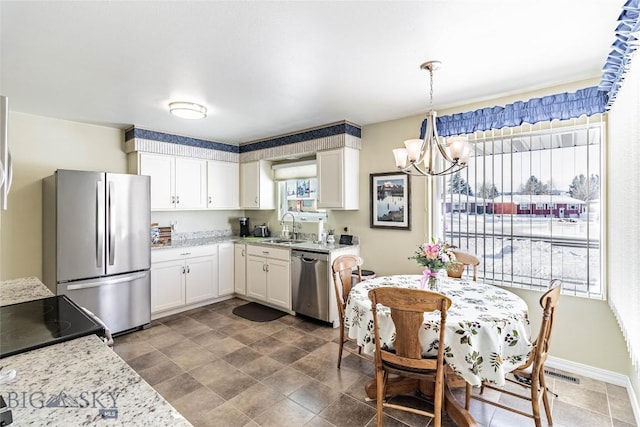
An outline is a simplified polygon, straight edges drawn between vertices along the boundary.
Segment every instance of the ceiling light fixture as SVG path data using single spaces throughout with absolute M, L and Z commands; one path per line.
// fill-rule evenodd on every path
M 433 110 L 433 71 L 439 67 L 441 61 L 429 61 L 422 64 L 419 68 L 429 71 L 430 79 L 429 93 L 430 97 L 430 109 L 426 116 L 426 126 L 424 139 L 411 139 L 404 142 L 405 148 L 394 149 L 393 153 L 395 158 L 396 166 L 403 172 L 410 175 L 437 176 L 451 174 L 466 168 L 471 149 L 466 137 L 451 137 L 448 142 L 438 136 L 436 125 L 437 112 Z M 440 153 L 442 158 L 438 158 L 436 151 Z
M 169 109 L 172 114 L 182 118 L 191 119 L 201 119 L 206 117 L 207 109 L 202 105 L 190 102 L 170 102 L 169 105 Z

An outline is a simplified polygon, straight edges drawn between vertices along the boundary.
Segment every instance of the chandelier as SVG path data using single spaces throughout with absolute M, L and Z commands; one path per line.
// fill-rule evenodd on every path
M 394 149 L 393 153 L 395 158 L 396 166 L 403 172 L 410 175 L 437 176 L 455 173 L 466 167 L 471 150 L 471 146 L 465 137 L 451 137 L 446 141 L 437 135 L 436 120 L 437 113 L 433 109 L 433 71 L 439 67 L 441 61 L 429 61 L 422 64 L 419 68 L 429 71 L 430 79 L 429 93 L 430 97 L 430 109 L 426 116 L 426 126 L 424 139 L 412 139 L 404 141 L 405 148 Z

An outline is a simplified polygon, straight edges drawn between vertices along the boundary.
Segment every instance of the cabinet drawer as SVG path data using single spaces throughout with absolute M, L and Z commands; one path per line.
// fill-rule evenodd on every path
M 151 263 L 157 262 L 202 256 L 217 255 L 218 244 L 212 245 L 192 246 L 177 248 L 170 248 L 156 249 L 151 251 Z
M 288 249 L 275 248 L 270 246 L 254 245 L 247 245 L 247 254 L 262 257 L 277 259 L 288 261 L 290 260 L 290 250 Z

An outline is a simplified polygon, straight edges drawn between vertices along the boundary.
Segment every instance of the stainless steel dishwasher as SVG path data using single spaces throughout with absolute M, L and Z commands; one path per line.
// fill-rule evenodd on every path
M 329 303 L 330 291 L 329 254 L 305 251 L 293 250 L 291 256 L 292 307 L 294 312 L 313 318 L 327 322 L 329 322 Z

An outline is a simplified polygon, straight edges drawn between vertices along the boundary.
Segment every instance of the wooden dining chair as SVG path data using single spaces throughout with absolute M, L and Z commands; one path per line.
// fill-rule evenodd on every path
M 454 278 L 461 278 L 463 274 L 465 269 L 470 265 L 473 269 L 473 281 L 477 281 L 477 273 L 478 267 L 480 263 L 480 259 L 474 255 L 467 252 L 461 251 L 457 249 L 452 249 L 457 261 L 451 264 L 447 267 L 447 276 Z
M 527 360 L 511 372 L 516 379 L 507 376 L 506 380 L 530 389 L 530 394 L 525 395 L 488 384 L 483 382 L 479 396 L 472 394 L 472 388 L 470 384 L 466 385 L 465 409 L 469 409 L 471 399 L 475 399 L 494 406 L 534 419 L 535 427 L 541 427 L 540 408 L 540 397 L 542 399 L 547 419 L 549 425 L 553 425 L 544 372 L 544 364 L 547 358 L 550 345 L 550 341 L 555 312 L 559 299 L 562 284 L 561 280 L 552 280 L 548 289 L 540 299 L 540 304 L 543 310 L 541 323 L 538 335 L 532 344 L 532 348 Z M 481 397 L 485 388 L 494 389 L 506 394 L 530 401 L 532 406 L 532 412 L 528 413 L 506 405 Z
M 425 290 L 391 287 L 379 287 L 368 292 L 372 304 L 375 340 L 375 370 L 376 374 L 377 426 L 382 426 L 383 408 L 389 407 L 434 418 L 434 427 L 441 427 L 442 410 L 444 399 L 444 341 L 447 312 L 452 300 L 441 294 Z M 434 408 L 432 412 L 385 401 L 389 374 L 420 380 L 432 380 L 435 386 L 433 402 Z M 437 358 L 422 358 L 424 344 L 420 342 L 419 334 L 424 325 L 424 313 L 440 310 L 439 338 L 435 345 L 438 349 Z M 392 350 L 381 346 L 378 307 L 378 303 L 391 309 L 391 318 L 395 327 L 395 337 Z
M 339 317 L 340 327 L 340 337 L 337 367 L 340 368 L 344 348 L 351 353 L 363 357 L 367 357 L 361 353 L 362 348 L 358 345 L 356 350 L 344 345 L 346 343 L 355 343 L 345 333 L 345 312 L 347 300 L 353 284 L 353 270 L 356 269 L 358 280 L 362 282 L 362 270 L 361 272 L 362 259 L 356 255 L 343 255 L 337 257 L 332 264 L 333 280 Z

